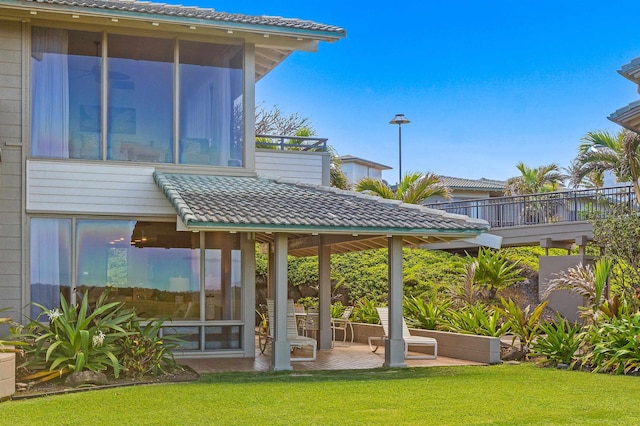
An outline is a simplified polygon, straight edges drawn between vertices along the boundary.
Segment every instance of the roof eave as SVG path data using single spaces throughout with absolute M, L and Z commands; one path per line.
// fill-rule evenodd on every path
M 345 31 L 339 32 L 304 29 L 300 28 L 289 28 L 272 25 L 243 23 L 212 19 L 208 19 L 144 12 L 135 12 L 111 9 L 92 8 L 85 6 L 72 6 L 40 3 L 35 1 L 27 3 L 14 0 L 1 0 L 0 9 L 11 9 L 29 13 L 33 11 L 38 12 L 58 13 L 64 15 L 80 15 L 97 18 L 101 17 L 127 19 L 134 21 L 152 21 L 160 24 L 192 26 L 223 30 L 235 30 L 253 34 L 278 36 L 317 40 L 317 41 L 334 42 L 346 36 Z

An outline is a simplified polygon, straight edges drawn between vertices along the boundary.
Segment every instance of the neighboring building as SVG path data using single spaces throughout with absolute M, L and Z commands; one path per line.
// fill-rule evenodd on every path
M 493 180 L 484 178 L 478 179 L 471 179 L 443 176 L 439 176 L 444 185 L 448 187 L 451 192 L 451 200 L 446 200 L 441 197 L 431 197 L 426 200 L 424 204 L 428 204 L 451 201 L 462 201 L 487 198 L 496 197 L 500 197 L 504 195 L 505 181 Z
M 340 157 L 339 157 L 341 164 L 341 169 L 351 184 L 355 184 L 360 180 L 368 177 L 377 180 L 382 180 L 382 171 L 387 170 L 391 170 L 392 168 L 388 166 L 368 160 L 350 155 L 345 155 Z
M 617 110 L 608 117 L 608 119 L 627 129 L 640 133 L 640 100 L 639 100 Z M 634 59 L 629 63 L 622 66 L 618 73 L 629 80 L 638 85 L 638 91 L 640 94 L 640 57 Z
M 0 0 L 0 307 L 19 309 L 35 301 L 51 308 L 58 306 L 60 294 L 72 300 L 86 292 L 92 302 L 106 287 L 111 289 L 110 297 L 136 308 L 143 317 L 170 316 L 163 332 L 185 335 L 184 349 L 193 355 L 254 357 L 255 242 L 270 246 L 270 290 L 276 302 L 276 335 L 272 355 L 273 369 L 290 369 L 289 347 L 286 341 L 287 255 L 320 254 L 320 349 L 331 344 L 329 321 L 330 283 L 328 270 L 330 254 L 386 246 L 395 262 L 390 262 L 389 303 L 396 308 L 390 322 L 400 325 L 402 300 L 401 245 L 474 237 L 487 230 L 487 222 L 412 208 L 318 185 L 328 184 L 329 154 L 313 150 L 256 150 L 255 145 L 255 83 L 295 50 L 315 51 L 319 42 L 334 42 L 346 36 L 343 28 L 295 19 L 231 14 L 206 9 L 133 1 L 83 0 Z M 403 363 L 401 343 L 394 347 L 385 363 L 392 366 Z

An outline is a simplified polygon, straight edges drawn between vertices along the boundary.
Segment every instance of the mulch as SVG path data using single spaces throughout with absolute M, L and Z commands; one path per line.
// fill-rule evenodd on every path
M 195 381 L 199 379 L 199 374 L 187 366 L 181 366 L 181 370 L 176 371 L 168 374 L 156 376 L 145 376 L 140 378 L 122 377 L 117 378 L 113 377 L 108 377 L 108 384 L 102 385 L 85 385 L 75 388 L 64 384 L 65 377 L 45 382 L 28 384 L 25 388 L 18 391 L 10 398 L 14 400 L 26 399 L 52 395 L 73 393 L 86 391 L 106 389 L 130 386 L 167 383 L 174 383 Z M 17 383 L 20 380 L 16 379 Z

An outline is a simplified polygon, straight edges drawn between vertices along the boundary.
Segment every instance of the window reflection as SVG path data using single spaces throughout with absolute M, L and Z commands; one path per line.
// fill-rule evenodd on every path
M 33 218 L 30 222 L 30 279 L 31 301 L 40 304 L 49 309 L 59 307 L 61 292 L 69 301 L 71 284 L 71 219 L 49 219 Z M 34 318 L 40 313 L 41 309 L 32 305 L 30 313 L 31 317 Z
M 78 292 L 89 292 L 90 302 L 94 302 L 105 289 L 110 289 L 110 299 L 121 301 L 136 309 L 137 313 L 143 317 L 168 317 L 174 320 L 196 320 L 200 319 L 199 239 L 198 235 L 190 232 L 179 232 L 175 230 L 175 224 L 134 221 L 110 221 L 78 220 L 76 243 L 78 248 L 77 273 Z
M 116 160 L 148 162 L 173 162 L 173 40 L 115 35 L 108 35 L 108 105 L 108 145 L 109 159 Z
M 31 152 L 34 157 L 96 159 L 101 157 L 100 91 L 101 69 L 101 34 L 97 33 L 34 27 L 32 31 L 31 82 L 32 93 Z
M 180 49 L 180 162 L 184 164 L 203 164 L 219 166 L 242 166 L 242 133 L 241 129 L 242 117 L 242 47 L 181 41 Z

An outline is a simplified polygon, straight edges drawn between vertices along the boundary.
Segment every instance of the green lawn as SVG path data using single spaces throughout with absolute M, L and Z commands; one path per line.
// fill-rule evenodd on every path
M 324 372 L 248 374 L 236 373 L 203 376 L 200 381 L 192 383 L 140 386 L 55 396 L 21 401 L 9 401 L 0 404 L 0 424 L 66 424 L 165 424 L 169 425 L 248 424 L 289 424 L 306 425 L 390 424 L 479 425 L 620 424 L 631 425 L 640 423 L 640 377 L 624 377 L 540 368 L 530 365 L 484 367 L 455 367 Z

